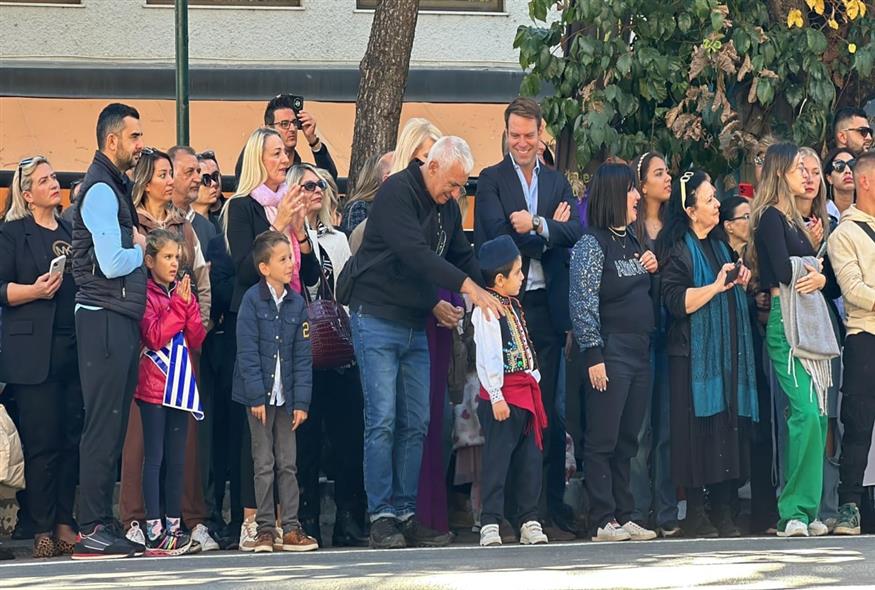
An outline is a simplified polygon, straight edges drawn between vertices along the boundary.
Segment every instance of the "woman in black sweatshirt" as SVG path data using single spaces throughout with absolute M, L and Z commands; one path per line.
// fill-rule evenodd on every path
M 572 250 L 570 300 L 574 333 L 588 369 L 584 447 L 585 482 L 590 499 L 590 521 L 593 541 L 646 540 L 655 538 L 656 533 L 641 527 L 631 520 L 635 504 L 630 487 L 630 462 L 637 452 L 637 440 L 651 391 L 653 377 L 650 362 L 650 337 L 655 325 L 649 274 L 657 271 L 656 257 L 650 250 L 644 252 L 629 225 L 636 220 L 636 206 L 640 198 L 633 174 L 627 165 L 603 164 L 592 179 L 588 207 L 589 228 Z

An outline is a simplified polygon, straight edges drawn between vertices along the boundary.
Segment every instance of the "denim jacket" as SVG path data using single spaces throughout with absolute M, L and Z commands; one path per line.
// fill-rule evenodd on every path
M 306 305 L 302 297 L 287 287 L 284 300 L 278 310 L 266 282 L 262 279 L 246 291 L 242 299 L 237 318 L 237 352 L 232 393 L 234 401 L 250 407 L 267 404 L 274 384 L 277 355 L 279 354 L 286 411 L 291 414 L 293 410 L 309 410 L 312 388 L 312 355 Z

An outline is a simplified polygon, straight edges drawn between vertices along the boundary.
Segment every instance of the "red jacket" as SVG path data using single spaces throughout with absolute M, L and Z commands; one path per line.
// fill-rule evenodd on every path
M 147 298 L 145 312 L 140 324 L 142 346 L 149 349 L 157 350 L 165 346 L 179 331 L 183 331 L 188 346 L 191 351 L 199 350 L 206 335 L 201 319 L 198 302 L 193 293 L 187 305 L 176 293 L 176 283 L 172 285 L 169 292 L 150 278 L 147 284 Z M 160 405 L 163 401 L 166 377 L 149 358 L 141 354 L 139 364 L 139 377 L 134 397 L 148 403 Z

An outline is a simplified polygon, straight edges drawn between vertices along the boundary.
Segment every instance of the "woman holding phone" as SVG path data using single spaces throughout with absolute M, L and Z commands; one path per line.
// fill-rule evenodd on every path
M 719 220 L 719 203 L 708 175 L 701 171 L 687 171 L 675 182 L 667 209 L 665 226 L 660 237 L 660 258 L 668 261 L 662 273 L 661 291 L 663 302 L 671 316 L 668 332 L 669 374 L 671 386 L 671 464 L 674 483 L 685 488 L 687 501 L 687 516 L 682 525 L 685 535 L 696 537 L 738 537 L 740 533 L 733 520 L 731 505 L 739 486 L 747 477 L 748 452 L 745 447 L 749 422 L 759 420 L 753 344 L 745 290 L 751 274 L 722 240 L 711 235 Z M 711 509 L 710 516 L 705 513 L 704 490 L 708 487 Z
M 31 515 L 35 525 L 33 556 L 40 558 L 72 553 L 76 538 L 73 504 L 78 468 L 78 446 L 83 420 L 83 407 L 74 324 L 75 285 L 64 257 L 69 254 L 72 237 L 72 227 L 56 213 L 62 195 L 56 174 L 45 157 L 37 156 L 21 160 L 13 177 L 10 209 L 0 230 L 0 307 L 4 307 L 0 347 L 0 381 L 5 383 L 18 402 L 20 431 L 25 457 L 25 475 Z

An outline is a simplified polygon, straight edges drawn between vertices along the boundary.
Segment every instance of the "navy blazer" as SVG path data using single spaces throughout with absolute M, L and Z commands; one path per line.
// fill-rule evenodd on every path
M 306 303 L 302 297 L 287 287 L 283 302 L 279 310 L 264 279 L 246 291 L 242 299 L 237 318 L 237 353 L 232 390 L 232 400 L 250 407 L 268 403 L 274 385 L 277 356 L 279 354 L 286 411 L 291 414 L 293 410 L 309 411 L 312 389 L 312 354 Z
M 38 384 L 44 382 L 49 375 L 54 328 L 55 313 L 73 314 L 75 309 L 57 309 L 55 298 L 49 300 L 39 299 L 26 304 L 12 307 L 8 305 L 7 289 L 9 283 L 29 285 L 49 270 L 44 244 L 36 234 L 37 226 L 32 217 L 28 216 L 21 219 L 0 224 L 0 304 L 3 308 L 3 320 L 0 326 L 0 381 L 18 384 Z M 65 220 L 59 217 L 58 222 L 72 237 L 72 226 Z M 72 274 L 65 273 L 64 281 L 73 281 Z
M 538 178 L 538 215 L 546 219 L 549 235 L 549 241 L 536 234 L 517 234 L 510 222 L 511 213 L 523 210 L 528 212 L 528 205 L 510 155 L 507 155 L 502 161 L 481 171 L 477 185 L 474 233 L 475 251 L 478 252 L 483 243 L 504 234 L 511 235 L 522 254 L 524 274 L 528 275 L 529 264 L 532 259 L 540 260 L 544 271 L 554 328 L 558 332 L 564 332 L 571 329 L 569 306 L 569 283 L 570 251 L 583 233 L 576 211 L 576 204 L 570 185 L 564 175 L 542 164 Z M 567 223 L 553 220 L 554 213 L 562 201 L 569 204 L 571 215 Z M 522 301 L 525 297 L 525 282 L 519 295 Z

